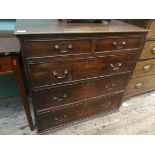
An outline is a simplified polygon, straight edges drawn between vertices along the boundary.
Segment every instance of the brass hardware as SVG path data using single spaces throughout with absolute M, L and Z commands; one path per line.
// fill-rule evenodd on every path
M 116 49 L 122 49 L 123 47 L 126 43 L 127 42 L 120 39 L 118 41 L 114 41 L 113 44 L 114 46 L 115 44 Z
M 58 50 L 60 49 L 59 45 L 55 45 L 54 47 L 57 51 Z
M 64 115 L 64 116 L 57 118 L 59 117 L 54 117 L 54 120 L 57 121 L 63 121 L 66 117 L 67 119 L 67 115 Z
M 111 105 L 111 102 L 109 100 L 108 105 Z
M 152 53 L 155 54 L 155 47 L 152 48 Z
M 58 101 L 59 102 L 64 100 L 67 96 L 67 94 L 63 94 L 62 98 L 59 98 L 55 96 L 53 98 L 54 101 Z
M 70 45 L 69 43 L 68 48 L 68 49 L 72 49 L 73 48 L 71 43 Z
M 147 71 L 151 70 L 152 66 L 151 65 L 147 65 L 145 66 L 144 67 L 144 71 Z
M 142 83 L 137 83 L 135 87 L 138 89 L 143 87 L 144 84 Z
M 90 64 L 94 64 L 96 62 L 95 58 L 90 58 L 89 61 Z
M 110 64 L 110 67 L 112 67 L 112 70 L 115 71 L 119 69 L 122 65 L 122 63 L 118 62 L 120 63 L 114 64 Z
M 57 79 L 62 79 L 66 78 L 67 73 L 68 75 L 68 70 L 67 69 L 65 70 L 64 71 L 63 75 L 61 75 L 55 71 L 53 71 L 53 75 L 56 76 Z
M 65 45 L 67 44 L 63 43 L 62 44 L 61 46 L 57 45 L 54 46 L 54 47 L 58 52 L 62 54 L 70 52 L 67 50 L 71 50 L 73 48 L 72 45 L 72 44 Z
M 107 105 L 105 104 L 100 105 L 103 107 L 104 107 Z M 111 102 L 110 101 L 106 104 L 111 105 Z
M 109 90 L 113 89 L 116 85 L 114 82 L 111 86 L 105 85 L 105 88 Z

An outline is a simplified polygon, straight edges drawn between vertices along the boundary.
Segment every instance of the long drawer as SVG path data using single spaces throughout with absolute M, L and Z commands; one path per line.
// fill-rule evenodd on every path
M 33 98 L 33 102 L 37 110 L 44 110 L 48 109 L 52 107 L 56 107 L 64 105 L 72 104 L 79 101 L 95 97 L 104 95 L 109 94 L 120 91 L 120 90 L 124 90 L 124 88 L 126 84 L 127 79 L 127 75 L 123 75 L 119 76 L 114 76 L 110 78 L 103 78 L 79 84 L 77 84 L 69 86 L 65 86 L 55 89 L 50 89 L 39 91 L 34 93 Z
M 92 41 L 91 39 L 73 40 L 49 40 L 44 39 L 40 40 L 26 40 L 24 43 L 24 45 L 26 53 L 26 57 L 31 58 L 43 57 L 52 56 L 50 57 L 57 56 L 65 56 L 70 55 L 83 54 L 87 54 L 91 52 Z
M 132 75 L 132 78 L 134 78 L 146 76 L 155 74 L 155 59 L 149 59 L 151 60 L 147 60 L 139 61 L 137 62 L 136 66 Z
M 29 65 L 29 71 L 31 82 L 32 87 L 39 87 L 49 85 L 53 85 L 65 83 L 69 83 L 75 81 L 96 77 L 104 76 L 108 75 L 112 75 L 120 73 L 129 72 L 132 70 L 133 65 L 135 62 L 135 56 L 134 54 L 130 54 L 126 55 L 122 54 L 123 55 L 113 55 L 104 57 L 90 58 L 76 60 L 58 61 L 48 63 L 32 64 Z
M 69 123 L 85 118 L 91 116 L 105 112 L 110 111 L 119 107 L 120 105 L 121 99 L 123 94 L 122 93 L 111 96 L 105 96 L 107 97 L 99 98 L 94 100 L 86 101 L 82 103 L 67 107 L 43 113 L 37 115 L 37 120 L 38 132 L 43 132 L 41 131 L 47 130 L 51 128 L 56 127 Z
M 155 75 L 151 75 L 153 76 L 147 76 L 143 78 L 140 78 L 130 79 L 128 83 L 127 89 L 125 93 L 125 97 L 131 96 L 141 93 L 152 90 L 155 90 Z
M 140 59 L 146 59 L 151 58 L 155 58 L 155 41 L 147 41 L 146 40 L 145 45 L 141 54 Z

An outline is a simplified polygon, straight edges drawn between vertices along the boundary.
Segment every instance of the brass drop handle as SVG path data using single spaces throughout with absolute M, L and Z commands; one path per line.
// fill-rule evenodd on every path
M 110 67 L 112 67 L 112 70 L 115 71 L 119 69 L 122 65 L 122 63 L 118 62 L 120 63 L 114 64 L 110 64 Z
M 72 47 L 73 49 L 72 44 L 69 44 L 67 45 L 63 43 L 62 46 L 56 45 L 54 47 L 59 53 L 64 54 L 70 52 L 68 50 L 72 49 Z
M 101 107 L 105 107 L 107 105 L 111 105 L 111 104 L 110 100 L 107 104 L 102 104 Z
M 152 53 L 155 54 L 155 47 L 152 48 Z
M 57 51 L 60 50 L 60 46 L 59 45 L 55 45 L 54 47 Z
M 57 121 L 62 121 L 67 118 L 67 117 L 66 113 L 65 115 L 58 117 L 54 117 L 54 120 Z
M 67 73 L 68 75 L 68 70 L 66 70 L 68 69 L 64 70 L 63 75 L 60 74 L 55 71 L 53 71 L 53 75 L 58 79 L 62 79 L 66 78 Z
M 64 100 L 67 96 L 67 94 L 63 94 L 62 98 L 59 98 L 55 96 L 53 98 L 54 101 L 58 101 L 59 102 Z
M 135 87 L 138 89 L 143 87 L 144 84 L 142 83 L 137 83 Z
M 112 90 L 116 85 L 114 82 L 113 85 L 112 83 L 109 87 L 106 83 L 105 88 L 108 90 Z
M 118 48 L 118 50 L 123 48 L 123 47 L 126 43 L 126 41 L 120 40 L 116 41 L 114 41 L 113 44 L 114 45 L 117 50 Z
M 152 66 L 150 65 L 145 65 L 144 67 L 144 71 L 148 71 L 151 70 Z

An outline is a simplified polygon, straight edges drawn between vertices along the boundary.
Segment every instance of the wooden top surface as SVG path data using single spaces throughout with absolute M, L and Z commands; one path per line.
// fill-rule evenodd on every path
M 112 20 L 110 24 L 106 25 L 105 25 L 101 23 L 68 23 L 56 20 L 57 19 L 23 19 L 21 20 L 17 20 L 16 23 L 15 35 L 35 34 L 67 34 L 72 33 L 70 34 L 77 33 L 116 33 L 135 32 L 148 32 L 148 30 L 132 25 L 115 20 Z

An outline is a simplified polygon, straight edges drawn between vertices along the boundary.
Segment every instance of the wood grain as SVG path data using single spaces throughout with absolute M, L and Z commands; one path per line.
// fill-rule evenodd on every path
M 148 76 L 141 78 L 130 79 L 128 83 L 128 87 L 125 93 L 125 97 L 128 97 L 138 94 L 152 90 L 154 90 L 155 86 L 155 81 L 154 83 L 155 75 L 150 75 L 152 76 Z M 138 84 L 142 84 L 143 85 L 139 88 L 136 88 L 137 83 Z
M 149 29 L 150 30 L 146 37 L 147 38 L 155 38 L 155 21 L 151 21 L 151 23 Z
M 85 103 L 74 105 L 75 106 L 65 107 L 65 108 L 52 111 L 46 113 L 38 114 L 38 121 L 37 123 L 39 128 L 39 132 L 42 132 L 50 128 L 59 126 L 63 124 L 63 125 L 67 123 L 72 122 L 77 120 L 87 118 L 85 117 L 91 116 L 105 112 L 110 111 L 119 107 L 122 94 L 117 94 L 117 95 L 100 98 L 94 100 L 88 101 L 83 102 Z
M 153 51 L 153 47 L 155 51 L 155 41 L 146 41 L 142 52 L 140 58 L 140 60 L 152 58 L 155 58 L 155 52 Z
M 51 85 L 55 86 L 57 84 L 61 84 L 79 81 L 97 77 L 103 77 L 107 75 L 111 75 L 123 73 L 131 71 L 135 62 L 135 56 L 134 54 L 126 55 L 128 54 L 120 55 L 111 55 L 104 57 L 100 57 L 94 58 L 96 57 L 82 59 L 80 60 L 56 61 L 48 63 L 32 64 L 28 64 L 31 83 L 32 87 L 36 89 L 44 86 Z
M 0 56 L 0 74 L 5 74 L 9 72 L 13 72 L 12 71 L 11 59 L 10 56 Z
M 127 81 L 140 54 L 143 46 L 144 40 L 147 30 L 128 24 L 113 20 L 109 25 L 104 25 L 100 23 L 86 24 L 81 24 L 65 23 L 55 20 L 18 20 L 15 33 L 20 40 L 22 48 L 22 54 L 33 102 L 37 128 L 38 131 L 41 132 L 57 125 L 64 125 L 68 122 L 72 123 L 73 122 L 91 115 L 96 115 L 103 111 L 103 112 L 113 110 L 113 108 L 118 108 L 121 103 L 122 95 L 118 96 L 114 100 L 113 106 L 109 106 L 102 109 L 96 110 L 94 106 L 90 106 L 88 110 L 83 110 L 83 103 L 89 100 L 92 102 L 96 98 L 107 95 L 111 93 L 117 93 L 125 89 Z M 67 54 L 62 56 L 56 54 L 53 48 L 53 44 L 56 49 L 61 49 L 57 52 L 66 53 L 67 48 Z M 49 111 L 59 108 L 67 109 L 51 113 Z M 67 114 L 64 114 L 64 111 L 72 116 L 66 121 Z M 73 45 L 69 46 L 71 39 L 75 41 Z M 71 47 L 72 47 L 75 54 L 71 55 Z M 49 41 L 52 45 L 51 54 L 49 54 L 51 46 L 50 47 Z M 37 43 L 34 44 L 35 41 L 43 42 L 39 44 Z M 83 40 L 81 45 L 78 40 Z M 56 120 L 54 122 L 53 118 L 55 118 L 56 113 Z M 24 45 L 29 42 L 28 46 Z M 74 116 L 75 112 L 79 113 Z M 63 41 L 66 44 L 62 45 Z M 54 43 L 58 44 L 56 47 Z M 102 104 L 102 101 L 98 103 Z M 88 40 L 90 41 L 88 45 Z
M 134 32 L 142 33 L 146 33 L 147 31 L 146 29 L 142 28 L 116 20 L 112 20 L 109 27 L 109 25 L 104 25 L 101 23 L 91 23 L 87 24 L 81 23 L 67 23 L 56 20 L 46 19 L 35 19 L 37 20 L 31 19 L 20 20 L 22 19 L 16 21 L 16 27 L 15 34 L 18 35 L 38 34 L 64 34 L 81 33 L 79 34 L 87 33 L 91 33 L 89 34 L 96 33 L 115 33 L 124 32 L 122 33 L 130 32 L 130 33 Z
M 155 74 L 155 59 L 147 59 L 149 60 L 138 61 L 134 69 L 132 76 L 132 78 L 144 77 Z
M 72 104 L 72 105 L 80 101 L 89 99 L 101 96 L 105 96 L 105 95 L 121 91 L 123 91 L 127 81 L 127 75 L 121 76 L 123 75 L 119 76 L 116 76 L 109 78 L 93 80 L 94 81 L 87 81 L 87 82 L 70 86 L 63 86 L 59 88 L 55 89 L 45 90 L 39 91 L 34 93 L 33 98 L 34 98 L 34 102 L 33 102 L 35 106 L 38 111 L 40 110 L 41 111 L 50 109 L 54 107 L 55 108 Z

